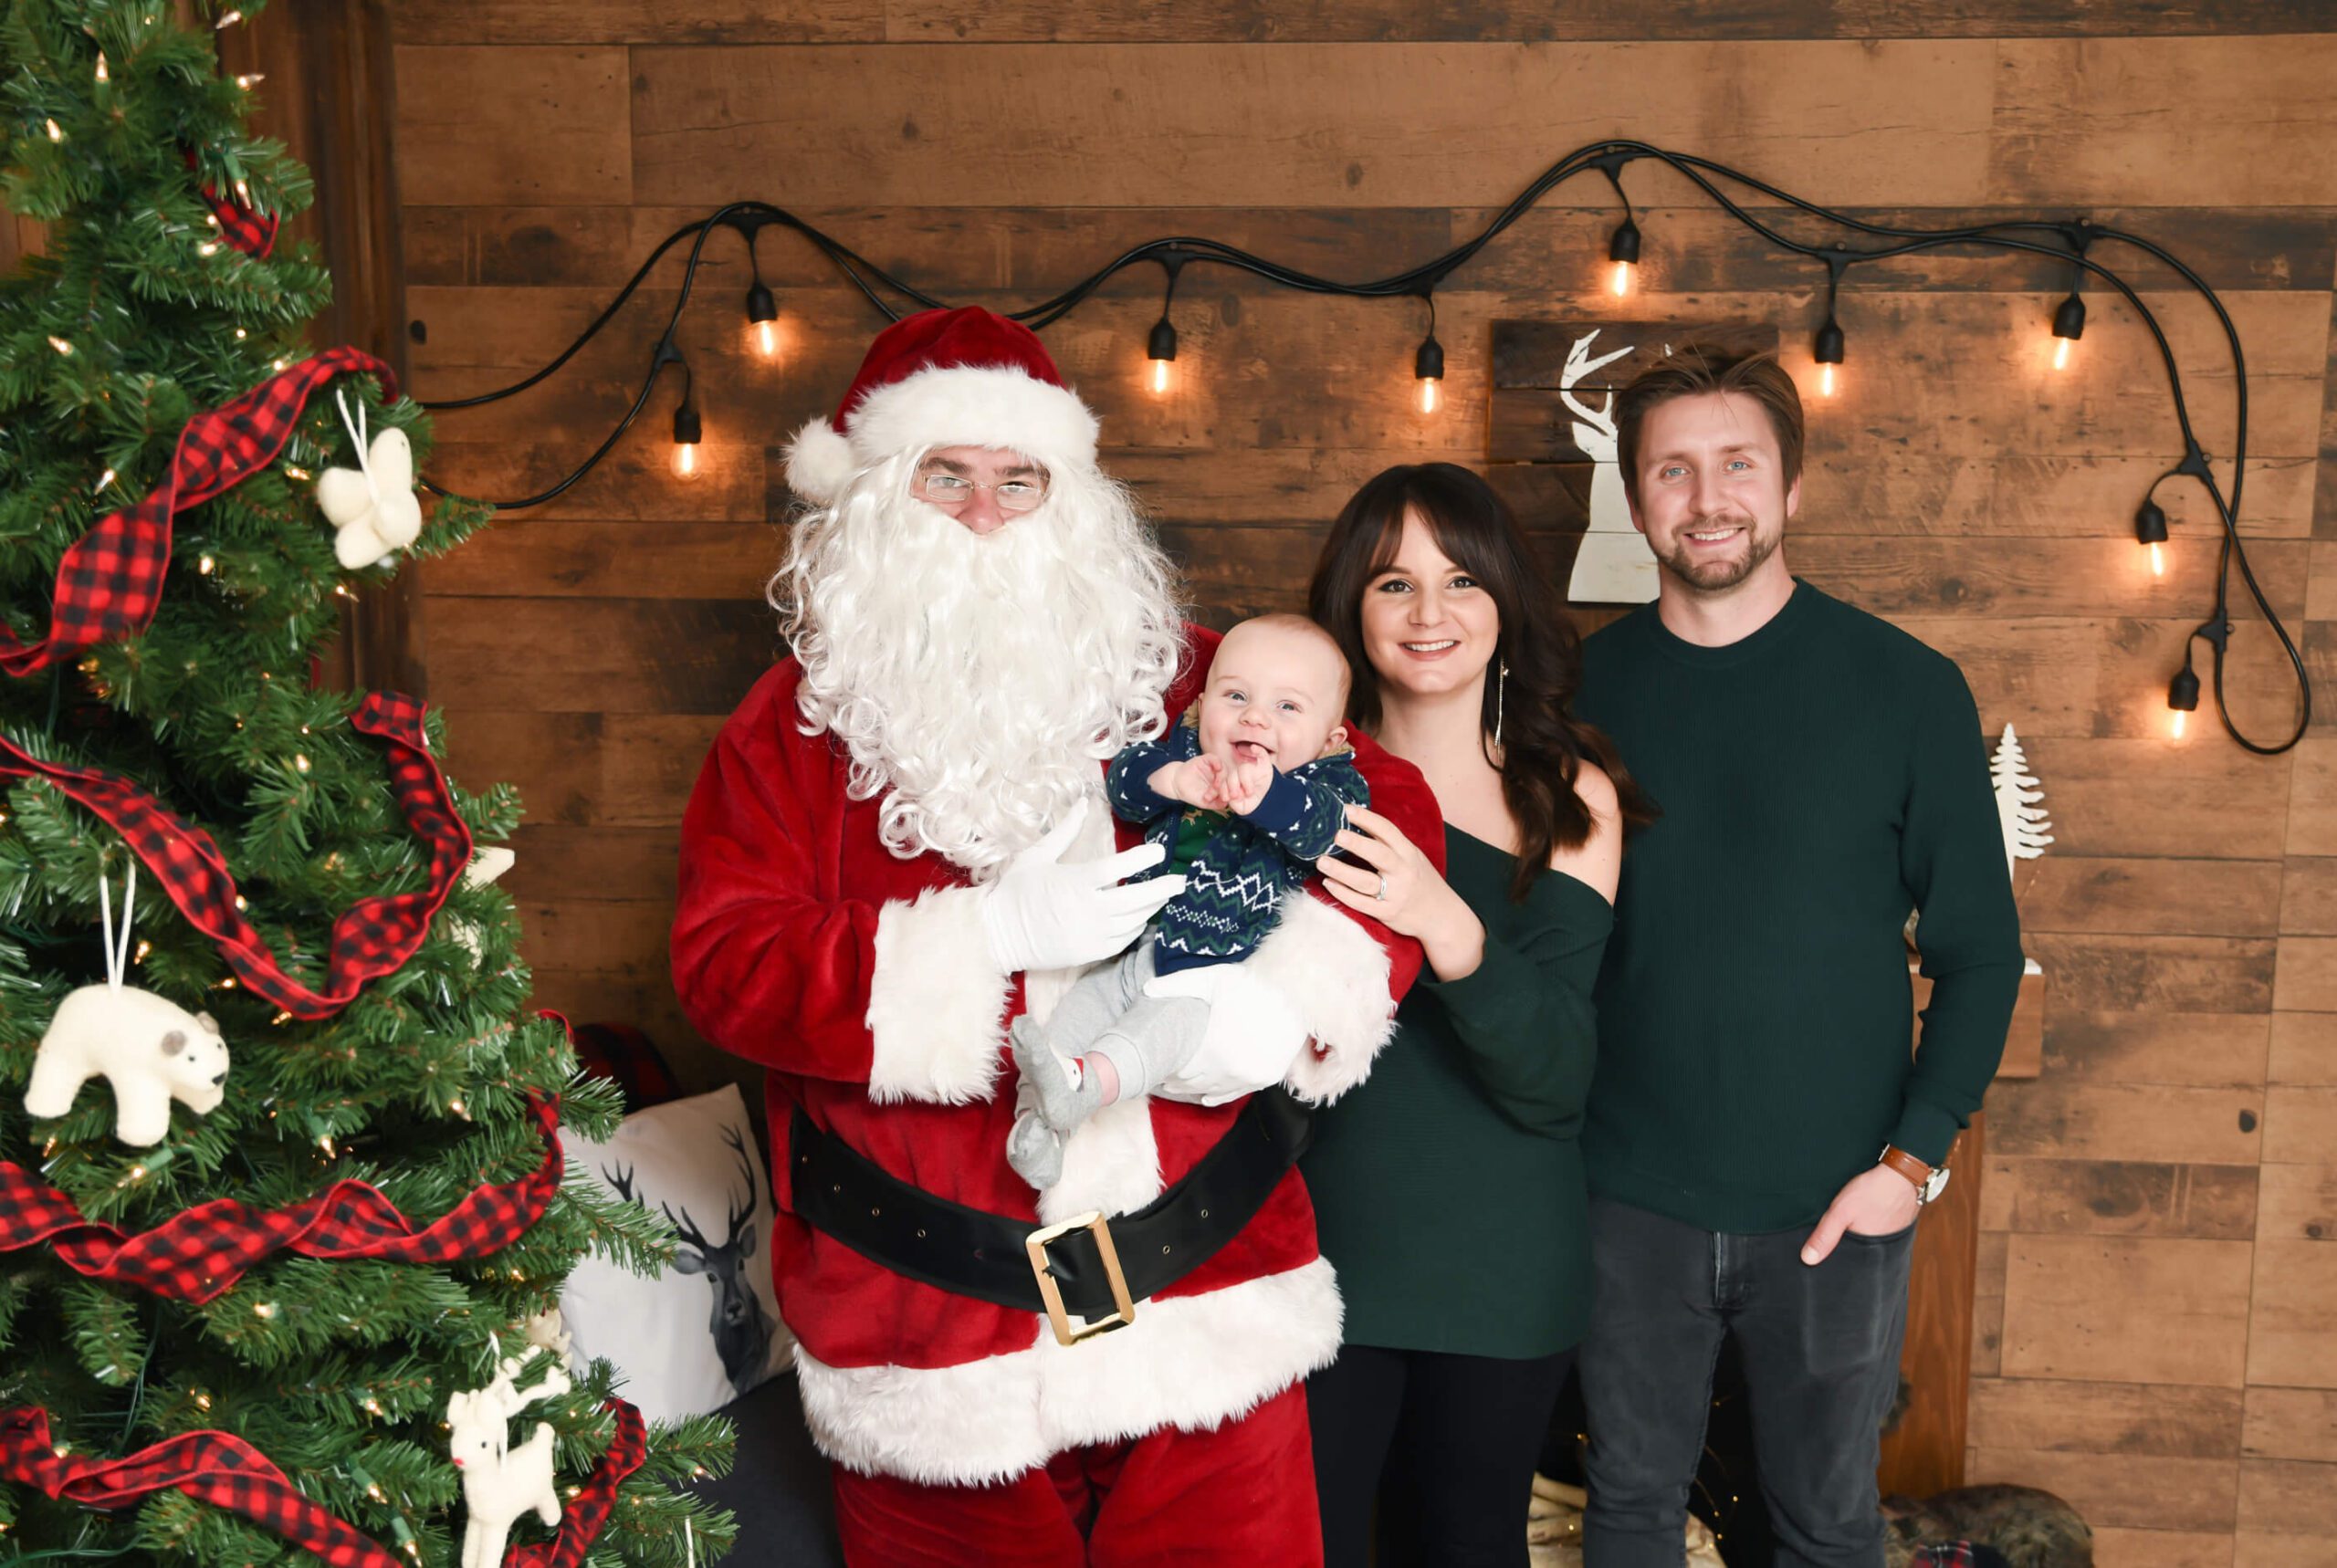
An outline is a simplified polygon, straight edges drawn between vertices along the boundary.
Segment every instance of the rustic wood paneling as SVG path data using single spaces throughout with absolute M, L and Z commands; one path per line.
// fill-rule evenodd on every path
M 1714 212 L 1680 174 L 1642 161 L 1624 176 L 1646 241 L 1630 297 L 1602 292 L 1613 195 L 1595 176 L 1564 186 L 1446 281 L 1437 309 L 1449 374 L 1438 415 L 1417 413 L 1410 363 L 1426 319 L 1418 301 L 1305 298 L 1205 265 L 1187 269 L 1175 305 L 1181 350 L 1167 396 L 1148 392 L 1140 347 L 1160 305 L 1158 268 L 1131 270 L 1045 337 L 1103 423 L 1106 461 L 1156 517 L 1204 621 L 1297 604 L 1326 521 L 1360 481 L 1392 461 L 1486 463 L 1554 574 L 1569 563 L 1588 474 L 1552 464 L 1552 410 L 1493 399 L 1495 320 L 1772 322 L 1810 414 L 1804 504 L 1787 550 L 1797 570 L 1957 659 L 1991 736 L 2012 722 L 2044 787 L 2057 842 L 2017 879 L 2043 1007 L 2034 1080 L 2000 1082 L 1954 1193 L 1972 1222 L 1969 1473 L 2057 1489 L 2088 1513 L 2111 1568 L 2261 1568 L 2326 1561 L 2337 1458 L 2337 698 L 2294 755 L 2257 759 L 2227 743 L 2210 711 L 2171 743 L 2164 685 L 2210 599 L 2220 528 L 2195 484 L 2158 486 L 2175 529 L 2163 579 L 2132 541 L 2134 505 L 2182 450 L 2155 349 L 2128 307 L 2100 287 L 2070 369 L 2052 371 L 2047 321 L 2068 280 L 2059 262 L 1943 249 L 1849 273 L 1838 309 L 1850 348 L 1840 396 L 1818 398 L 1809 353 L 1825 275 Z M 414 380 L 432 397 L 498 387 L 546 361 L 676 227 L 739 195 L 780 202 L 950 302 L 1022 307 L 1147 238 L 1203 233 L 1332 277 L 1393 273 L 1477 232 L 1533 172 L 1580 141 L 1625 135 L 1711 155 L 1884 225 L 2083 216 L 2166 242 L 2222 291 L 2248 351 L 2250 460 L 2240 521 L 2260 579 L 2320 674 L 2337 680 L 2337 233 L 2336 18 L 2305 0 L 2174 0 L 2143 7 L 2006 0 L 1750 0 L 1654 25 L 1641 5 L 1451 5 L 911 1 L 401 0 L 398 152 Z M 781 353 L 766 363 L 744 337 L 745 246 L 713 235 L 680 332 L 707 431 L 697 480 L 670 476 L 670 381 L 600 474 L 425 571 L 431 656 L 457 778 L 518 781 L 531 809 L 512 873 L 541 998 L 577 1016 L 641 1022 L 698 1085 L 754 1075 L 692 1040 L 664 977 L 676 827 L 713 731 L 778 648 L 761 586 L 784 547 L 783 444 L 842 390 L 877 318 L 808 245 L 774 229 L 757 251 L 781 307 Z M 442 418 L 434 477 L 481 497 L 537 490 L 595 445 L 632 400 L 680 279 L 686 244 L 568 370 L 521 399 Z M 2234 382 L 2217 326 L 2175 273 L 2109 244 L 2171 338 L 2199 437 L 2227 476 Z M 2239 602 L 2227 692 L 2250 734 L 2285 734 L 2296 701 L 2289 670 L 2252 607 Z M 1954 1417 L 1924 1389 L 1923 1425 Z

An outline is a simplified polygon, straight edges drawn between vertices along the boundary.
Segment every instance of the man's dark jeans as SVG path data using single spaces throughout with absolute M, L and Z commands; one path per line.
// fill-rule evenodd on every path
M 1596 1278 L 1592 1322 L 1579 1359 L 1589 1426 L 1585 1568 L 1681 1568 L 1689 1492 L 1703 1451 L 1714 1365 L 1725 1335 L 1734 1335 L 1744 1366 L 1759 1476 L 1777 1538 L 1779 1568 L 1881 1568 L 1884 1536 L 1876 1483 L 1880 1430 L 1896 1393 L 1914 1228 L 1881 1239 L 1847 1235 L 1827 1260 L 1812 1268 L 1798 1258 L 1810 1228 L 1756 1235 L 1718 1234 L 1606 1199 L 1593 1201 L 1589 1218 Z

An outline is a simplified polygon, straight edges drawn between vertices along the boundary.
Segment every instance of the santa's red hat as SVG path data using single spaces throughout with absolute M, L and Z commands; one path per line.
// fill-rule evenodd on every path
M 799 432 L 788 449 L 785 472 L 791 487 L 816 506 L 833 504 L 858 471 L 898 454 L 940 446 L 969 445 L 1015 450 L 1055 472 L 1095 466 L 1098 427 L 1096 418 L 1065 384 L 1046 350 L 1031 329 L 980 308 L 924 311 L 896 322 L 876 337 L 833 421 L 814 418 Z

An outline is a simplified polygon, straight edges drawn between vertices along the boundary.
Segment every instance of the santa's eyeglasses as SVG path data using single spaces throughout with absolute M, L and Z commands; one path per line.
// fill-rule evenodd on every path
M 1011 479 L 992 483 L 977 482 L 955 474 L 940 471 L 918 474 L 912 486 L 914 495 L 940 507 L 953 507 L 968 503 L 978 490 L 990 490 L 999 507 L 1005 512 L 1026 512 L 1038 507 L 1046 498 L 1046 486 L 1043 480 Z

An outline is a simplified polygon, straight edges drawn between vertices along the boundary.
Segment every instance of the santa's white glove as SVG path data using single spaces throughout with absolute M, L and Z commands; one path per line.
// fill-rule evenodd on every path
M 1162 862 L 1167 850 L 1158 844 L 1145 844 L 1099 860 L 1063 865 L 1059 859 L 1077 835 L 1089 806 L 1082 798 L 1043 839 L 1017 855 L 990 888 L 982 908 L 992 958 L 1005 973 L 1069 967 L 1116 955 L 1133 940 L 1159 908 L 1184 890 L 1187 879 L 1179 873 L 1122 887 L 1122 879 Z
M 1308 1030 L 1290 998 L 1243 963 L 1225 963 L 1184 969 L 1148 980 L 1144 988 L 1148 998 L 1190 997 L 1208 1002 L 1210 1011 L 1200 1047 L 1184 1069 L 1159 1087 L 1169 1097 L 1216 1106 L 1284 1081 L 1298 1054 L 1307 1048 Z

